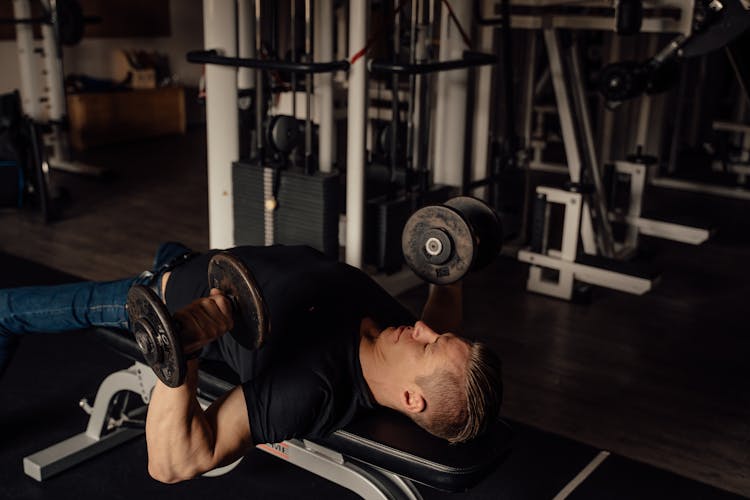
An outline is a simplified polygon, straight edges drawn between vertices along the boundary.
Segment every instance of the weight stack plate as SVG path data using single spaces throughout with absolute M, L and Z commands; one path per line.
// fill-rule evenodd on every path
M 384 196 L 369 200 L 366 207 L 367 229 L 364 259 L 366 263 L 374 265 L 382 272 L 393 273 L 401 268 L 403 261 L 403 254 L 401 248 L 401 237 L 404 226 L 412 211 L 412 201 L 408 198 L 403 196 L 393 199 L 388 199 Z
M 277 207 L 274 213 L 274 243 L 289 245 L 308 245 L 334 258 L 338 257 L 339 197 L 340 181 L 338 173 L 317 173 L 310 175 L 290 169 L 281 171 L 277 203 Z M 234 217 L 234 236 L 236 245 L 264 245 L 264 215 L 265 205 L 263 181 L 265 167 L 236 161 L 233 165 Z
M 402 235 L 405 224 L 417 205 L 416 193 L 410 193 L 391 199 L 383 195 L 368 199 L 366 207 L 366 240 L 364 260 L 368 264 L 373 265 L 381 272 L 394 273 L 403 267 Z M 422 195 L 422 204 L 434 204 L 441 203 L 450 198 L 455 188 L 449 186 L 435 185 Z

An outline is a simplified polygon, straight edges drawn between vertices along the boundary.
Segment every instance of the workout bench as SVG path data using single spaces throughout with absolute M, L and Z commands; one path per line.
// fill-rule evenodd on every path
M 511 430 L 501 421 L 485 436 L 469 443 L 452 445 L 427 433 L 401 414 L 383 408 L 353 422 L 322 440 L 291 439 L 278 443 L 257 445 L 260 449 L 340 485 L 367 499 L 422 499 L 413 481 L 444 491 L 456 492 L 468 490 L 494 471 L 510 450 Z M 82 399 L 81 406 L 90 416 L 86 431 L 24 458 L 23 463 L 25 473 L 38 481 L 42 481 L 75 465 L 144 433 L 144 422 L 151 391 L 157 379 L 153 371 L 143 362 L 141 353 L 131 335 L 125 331 L 100 328 L 95 330 L 96 335 L 117 351 L 134 361 L 132 367 L 109 374 L 100 385 L 92 406 Z M 204 360 L 201 365 L 198 392 L 199 401 L 204 407 L 240 382 L 225 363 Z M 230 472 L 240 461 L 204 474 L 214 476 Z M 132 392 L 141 397 L 136 406 L 124 402 Z

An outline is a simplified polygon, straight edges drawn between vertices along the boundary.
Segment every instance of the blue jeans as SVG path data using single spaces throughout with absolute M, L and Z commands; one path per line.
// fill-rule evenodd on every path
M 161 245 L 157 251 L 152 270 L 143 273 L 138 277 L 106 282 L 83 282 L 51 286 L 35 286 L 6 289 L 0 290 L 0 376 L 5 371 L 19 342 L 20 336 L 31 333 L 53 333 L 79 330 L 97 326 L 128 329 L 129 321 L 125 306 L 129 288 L 135 284 L 147 284 L 160 283 L 161 275 L 179 258 L 190 253 L 189 249 L 178 243 L 169 242 Z

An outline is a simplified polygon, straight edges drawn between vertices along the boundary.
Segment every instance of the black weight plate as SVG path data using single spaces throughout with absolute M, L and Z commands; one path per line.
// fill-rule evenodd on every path
M 127 307 L 131 328 L 146 361 L 161 381 L 169 387 L 178 387 L 184 382 L 186 371 L 186 363 L 175 327 L 171 317 L 166 307 L 159 298 L 150 288 L 140 285 L 135 285 L 128 291 Z
M 438 205 L 424 207 L 413 214 L 407 221 L 402 234 L 402 249 L 406 263 L 416 274 L 426 281 L 441 285 L 455 282 L 462 278 L 472 267 L 475 257 L 475 248 L 473 231 L 469 224 L 456 209 L 445 206 Z M 449 236 L 452 245 L 452 252 L 447 261 L 440 264 L 432 262 L 426 248 L 427 241 L 435 229 L 441 231 Z
M 481 269 L 492 263 L 502 249 L 502 224 L 496 212 L 484 202 L 476 198 L 464 196 L 449 199 L 444 205 L 457 209 L 471 225 L 474 231 L 478 246 L 475 260 L 471 270 Z
M 230 334 L 239 344 L 248 349 L 256 349 L 261 347 L 267 334 L 270 330 L 270 316 L 260 290 L 253 275 L 241 261 L 233 255 L 224 252 L 214 255 L 209 263 L 208 278 L 210 287 L 219 289 L 232 300 L 234 326 Z
M 285 115 L 276 115 L 271 119 L 268 132 L 268 137 L 270 145 L 276 150 L 281 153 L 288 154 L 296 148 L 300 141 L 301 134 L 299 128 L 299 121 L 293 117 Z

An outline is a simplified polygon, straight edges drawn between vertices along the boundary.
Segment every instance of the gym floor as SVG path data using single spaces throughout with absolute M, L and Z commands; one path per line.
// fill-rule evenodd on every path
M 718 490 L 692 481 L 750 497 L 750 341 L 746 324 L 750 285 L 750 228 L 748 203 L 659 190 L 652 198 L 661 212 L 703 216 L 717 225 L 719 232 L 712 241 L 699 247 L 648 239 L 663 278 L 654 291 L 642 297 L 595 289 L 591 305 L 573 304 L 525 293 L 526 266 L 506 257 L 466 281 L 466 334 L 488 341 L 500 352 L 505 364 L 505 417 L 519 425 L 519 441 L 506 467 L 469 498 L 550 498 L 601 449 L 614 453 L 575 498 L 725 498 Z M 0 286 L 62 281 L 76 277 L 101 280 L 136 274 L 148 266 L 159 241 L 179 240 L 200 251 L 208 246 L 204 130 L 194 129 L 186 135 L 89 151 L 83 160 L 111 168 L 110 177 L 96 180 L 60 174 L 55 177 L 68 191 L 71 199 L 61 221 L 45 227 L 34 212 L 0 211 L 0 261 Z M 155 487 L 146 476 L 142 443 L 129 444 L 127 452 L 115 450 L 82 469 L 39 486 L 21 474 L 21 457 L 81 430 L 85 416 L 76 407 L 77 400 L 95 391 L 99 376 L 125 363 L 96 349 L 72 335 L 26 341 L 0 388 L 4 431 L 0 434 L 2 474 L 0 498 L 63 498 L 86 493 L 77 484 L 93 474 L 112 477 L 111 482 L 130 484 L 114 476 L 126 473 L 144 487 L 105 496 L 129 498 L 140 492 L 165 496 L 206 493 L 220 483 L 201 481 L 194 486 Z M 299 484 L 324 497 L 346 495 L 324 481 L 274 460 L 253 457 L 242 470 L 274 478 L 274 484 Z M 254 491 L 237 479 L 238 471 L 223 479 L 228 496 Z M 426 293 L 424 286 L 399 297 L 410 307 L 418 310 Z M 287 492 L 279 496 L 266 484 L 259 497 L 299 497 Z M 550 465 L 554 462 L 572 467 L 569 475 Z M 551 475 L 557 478 L 548 491 L 532 484 L 549 484 Z M 49 380 L 68 370 L 76 372 L 60 380 Z M 520 477 L 526 477 L 526 489 L 517 487 Z M 69 358 L 59 356 L 69 345 Z M 426 498 L 443 496 L 425 492 Z

